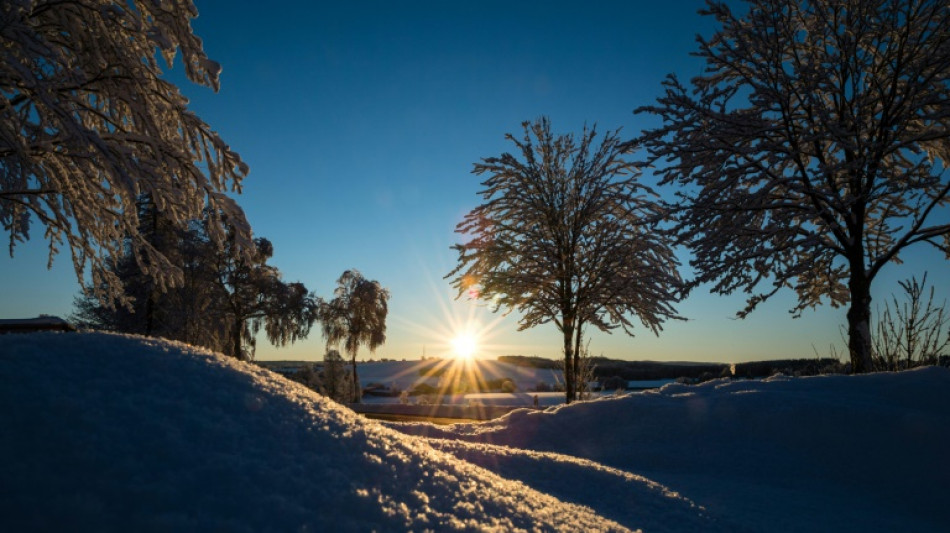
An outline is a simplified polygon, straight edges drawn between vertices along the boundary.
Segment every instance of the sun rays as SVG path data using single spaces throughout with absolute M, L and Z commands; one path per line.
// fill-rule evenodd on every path
M 420 265 L 420 270 L 426 274 L 429 282 L 429 306 L 414 313 L 402 314 L 398 319 L 400 328 L 417 341 L 421 358 L 420 362 L 412 366 L 411 372 L 419 374 L 410 390 L 427 392 L 411 394 L 411 403 L 433 404 L 433 414 L 438 408 L 438 404 L 460 402 L 459 396 L 469 393 L 488 391 L 497 386 L 487 370 L 481 362 L 502 355 L 526 351 L 526 346 L 498 343 L 505 329 L 510 326 L 503 313 L 494 313 L 483 303 L 463 297 L 457 300 L 429 271 L 428 265 Z
M 484 359 L 524 351 L 525 346 L 497 343 L 502 335 L 502 323 L 505 319 L 504 313 L 493 313 L 483 303 L 464 298 L 456 300 L 451 297 L 453 291 L 446 288 L 439 278 L 431 273 L 427 265 L 420 264 L 420 271 L 426 274 L 429 287 L 429 306 L 422 311 L 403 315 L 396 319 L 404 331 L 418 342 L 419 350 L 429 357 L 445 359 Z

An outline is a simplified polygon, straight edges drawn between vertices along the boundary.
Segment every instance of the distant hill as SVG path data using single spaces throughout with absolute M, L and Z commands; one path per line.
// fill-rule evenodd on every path
M 709 379 L 722 376 L 731 376 L 734 366 L 736 377 L 755 378 L 767 377 L 779 373 L 795 375 L 814 375 L 824 372 L 836 373 L 844 370 L 838 360 L 833 358 L 768 360 L 734 364 L 695 362 L 634 361 L 614 359 L 594 356 L 591 360 L 595 366 L 594 375 L 599 380 L 617 377 L 627 380 L 651 380 L 684 378 L 695 380 Z M 548 369 L 559 369 L 559 361 L 533 356 L 507 355 L 501 356 L 497 360 L 518 366 Z

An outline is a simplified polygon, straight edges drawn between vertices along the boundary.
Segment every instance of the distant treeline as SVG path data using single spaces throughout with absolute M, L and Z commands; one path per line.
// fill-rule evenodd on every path
M 499 361 L 518 366 L 535 368 L 550 369 L 559 369 L 559 362 L 555 360 L 534 356 L 507 355 L 498 357 Z
M 594 375 L 598 381 L 618 377 L 625 380 L 653 380 L 685 378 L 691 380 L 702 380 L 730 376 L 732 364 L 712 363 L 637 361 L 618 360 L 601 357 L 591 357 L 591 363 L 595 366 Z M 735 364 L 735 377 L 760 378 L 779 373 L 794 375 L 815 375 L 821 373 L 845 372 L 848 368 L 836 359 L 830 358 L 814 359 L 801 359 L 771 360 Z M 519 366 L 550 369 L 559 369 L 559 361 L 535 356 L 508 355 L 498 357 L 499 361 Z
M 814 358 L 810 359 L 793 359 L 758 361 L 735 364 L 735 377 L 754 378 L 766 377 L 779 373 L 790 375 L 801 375 L 805 376 L 834 373 L 848 373 L 850 365 L 833 358 Z

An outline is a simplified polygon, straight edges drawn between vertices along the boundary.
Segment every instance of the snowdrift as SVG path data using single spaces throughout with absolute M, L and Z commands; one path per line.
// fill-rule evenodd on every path
M 950 481 L 950 369 L 930 368 L 895 374 L 712 382 L 697 386 L 669 385 L 662 389 L 539 411 L 519 410 L 493 422 L 450 426 L 376 423 L 266 370 L 181 344 L 129 336 L 86 333 L 37 333 L 0 336 L 0 531 L 404 531 L 408 530 L 673 531 L 950 531 L 950 515 L 945 508 Z
M 0 531 L 250 531 L 553 530 L 627 530 L 589 509 L 561 501 L 435 449 L 421 439 L 398 433 L 362 417 L 268 371 L 182 344 L 135 337 L 94 333 L 0 335 L 0 505 Z
M 715 381 L 696 386 L 668 385 L 659 389 L 541 411 L 518 410 L 492 422 L 441 427 L 425 424 L 391 424 L 405 433 L 428 436 L 437 447 L 568 501 L 585 503 L 607 517 L 648 530 L 697 531 L 678 517 L 668 502 L 649 497 L 642 482 L 636 491 L 621 492 L 614 482 L 553 486 L 545 481 L 571 476 L 577 462 L 586 459 L 625 475 L 638 475 L 703 507 L 717 528 L 732 531 L 950 531 L 950 513 L 946 508 L 950 487 L 950 368 L 923 368 L 907 372 L 801 378 L 773 378 L 763 381 Z M 546 477 L 525 466 L 523 457 L 512 458 L 511 450 L 531 450 Z M 630 506 L 651 510 L 645 515 L 629 518 L 627 508 L 602 504 L 616 501 L 620 493 Z M 573 462 L 553 461 L 549 457 L 571 457 Z

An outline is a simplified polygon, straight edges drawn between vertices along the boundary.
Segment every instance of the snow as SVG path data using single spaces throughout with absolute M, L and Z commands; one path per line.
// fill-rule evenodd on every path
M 944 507 L 950 484 L 950 368 L 925 368 L 901 373 L 739 381 L 719 380 L 695 386 L 672 384 L 661 389 L 538 411 L 518 410 L 492 422 L 441 427 L 406 423 L 390 425 L 410 434 L 425 435 L 442 443 L 441 448 L 464 459 L 473 454 L 472 447 L 489 444 L 499 450 L 531 450 L 584 460 L 648 479 L 702 507 L 717 527 L 730 531 L 950 531 L 950 516 Z M 586 503 L 587 483 L 567 487 L 568 494 L 548 489 L 543 480 L 570 476 L 570 468 L 550 464 L 522 477 L 510 473 L 503 462 L 483 457 L 474 462 L 568 501 Z M 645 530 L 688 531 L 697 530 L 685 523 L 650 524 L 642 517 L 634 521 L 596 504 L 591 505 L 602 515 Z M 628 496 L 635 502 L 642 485 L 632 485 Z M 619 489 L 606 492 L 622 500 Z
M 950 524 L 944 505 L 950 490 L 950 369 L 928 368 L 903 373 L 739 381 L 720 380 L 696 386 L 673 384 L 659 389 L 536 411 L 522 408 L 489 423 L 445 425 L 373 422 L 265 369 L 178 343 L 103 333 L 35 333 L 0 336 L 0 523 L 2 531 L 62 530 L 393 531 L 415 530 L 708 531 L 948 531 Z
M 448 374 L 458 373 L 453 360 L 430 359 L 425 361 L 386 361 L 360 362 L 358 367 L 359 377 L 364 386 L 369 383 L 379 383 L 387 386 L 394 385 L 402 390 L 408 390 L 418 383 L 424 383 L 438 387 L 439 377 L 426 377 L 420 374 L 420 370 L 432 367 L 442 369 Z M 471 371 L 478 375 L 481 380 L 487 381 L 501 379 L 509 379 L 514 383 L 518 391 L 533 391 L 540 382 L 549 385 L 557 383 L 561 374 L 555 370 L 520 366 L 496 360 L 474 360 L 469 363 L 474 367 Z M 462 374 L 469 374 L 469 370 L 461 370 Z
M 99 333 L 39 333 L 0 336 L 0 429 L 0 456 L 0 531 L 65 530 L 254 531 L 531 530 L 626 530 L 586 508 L 563 502 L 433 448 L 423 440 L 395 433 L 269 371 L 178 343 Z

